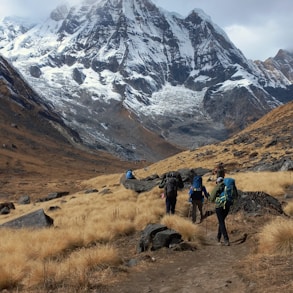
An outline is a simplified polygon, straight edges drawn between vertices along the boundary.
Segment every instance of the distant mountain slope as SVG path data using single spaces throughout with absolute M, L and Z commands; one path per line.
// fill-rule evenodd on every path
M 223 162 L 227 170 L 227 174 L 231 175 L 238 170 L 270 170 L 274 166 L 279 169 L 285 161 L 293 162 L 293 137 L 292 133 L 293 125 L 293 101 L 288 103 L 276 108 L 248 127 L 224 141 L 219 143 L 204 146 L 191 151 L 185 151 L 181 153 L 154 164 L 148 167 L 149 172 L 158 172 L 161 174 L 170 170 L 178 170 L 178 168 L 208 168 L 213 169 L 216 163 Z
M 38 95 L 25 83 L 21 77 L 6 60 L 0 57 L 0 198 L 16 196 L 28 193 L 31 195 L 67 189 L 69 191 L 75 188 L 79 180 L 93 177 L 99 174 L 119 172 L 123 172 L 134 165 L 119 159 L 105 152 L 89 150 L 83 147 L 77 134 L 65 125 L 61 119 L 47 106 L 40 101 Z M 40 188 L 35 188 L 34 183 L 42 182 Z M 135 166 L 142 166 L 138 162 Z
M 176 147 L 189 148 L 223 140 L 242 129 L 284 102 L 292 99 L 292 81 L 282 65 L 278 70 L 276 63 L 273 68 L 246 59 L 242 52 L 234 46 L 222 29 L 217 26 L 203 11 L 195 9 L 185 18 L 173 13 L 159 9 L 151 0 L 92 0 L 70 7 L 62 5 L 53 11 L 45 22 L 35 26 L 13 40 L 9 40 L 0 52 L 14 64 L 45 102 L 53 105 L 56 112 L 68 126 L 76 131 L 84 143 L 93 148 L 106 150 L 126 159 L 155 161 L 176 152 Z M 153 147 L 153 141 L 165 147 L 159 149 Z

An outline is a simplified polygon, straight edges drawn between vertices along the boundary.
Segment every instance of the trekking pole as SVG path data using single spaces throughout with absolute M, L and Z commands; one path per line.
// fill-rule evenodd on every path
M 193 204 L 189 203 L 189 208 L 188 215 L 188 219 L 191 217 L 192 213 L 192 205 Z
M 206 224 L 206 236 L 207 234 L 207 226 L 208 222 L 207 224 L 208 218 L 208 200 L 206 204 L 205 216 L 206 220 L 205 218 Z

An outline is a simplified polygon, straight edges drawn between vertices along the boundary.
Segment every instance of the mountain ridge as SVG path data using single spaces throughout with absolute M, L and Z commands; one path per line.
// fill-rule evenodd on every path
M 195 9 L 185 18 L 158 8 L 150 1 L 90 1 L 71 7 L 61 6 L 54 10 L 47 21 L 21 35 L 0 50 L 15 66 L 46 102 L 52 103 L 65 124 L 77 132 L 84 143 L 92 148 L 102 148 L 121 157 L 132 160 L 143 159 L 154 161 L 163 157 L 163 154 L 156 154 L 150 145 L 140 143 L 145 135 L 131 136 L 126 142 L 117 131 L 128 133 L 130 128 L 144 128 L 173 145 L 186 149 L 223 140 L 250 124 L 277 106 L 292 99 L 292 83 L 288 74 L 284 74 L 275 68 L 279 64 L 282 56 L 278 56 L 279 62 L 270 66 L 248 60 L 230 41 L 224 33 L 201 11 Z M 132 124 L 119 113 L 122 107 L 132 118 Z

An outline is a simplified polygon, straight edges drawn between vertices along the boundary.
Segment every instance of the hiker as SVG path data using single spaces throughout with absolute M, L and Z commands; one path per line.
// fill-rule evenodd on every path
M 209 196 L 205 186 L 202 183 L 202 177 L 198 175 L 197 174 L 194 178 L 191 186 L 188 193 L 189 195 L 189 200 L 192 204 L 192 222 L 196 224 L 196 213 L 197 209 L 199 210 L 200 214 L 200 222 L 198 223 L 201 223 L 203 219 L 203 209 L 204 195 L 208 200 Z
M 179 172 L 170 172 L 166 174 L 165 174 L 159 186 L 159 188 L 164 188 L 164 195 L 166 207 L 166 214 L 175 214 L 175 209 L 177 201 L 178 189 L 180 189 L 184 187 L 183 181 L 181 176 Z
M 220 245 L 221 243 L 221 239 L 223 235 L 224 241 L 224 245 L 226 246 L 230 246 L 229 238 L 226 227 L 225 222 L 225 220 L 229 212 L 230 208 L 233 203 L 232 199 L 224 195 L 226 192 L 225 188 L 224 179 L 223 177 L 219 177 L 216 181 L 216 185 L 215 187 L 210 194 L 209 200 L 212 202 L 215 202 L 215 208 L 218 221 L 218 227 L 217 240 Z M 237 189 L 234 182 L 233 192 L 237 193 L 238 195 Z M 225 196 L 225 200 L 221 201 L 221 198 L 224 198 Z M 232 180 L 234 181 L 234 179 L 228 178 L 226 178 Z
M 133 173 L 131 169 L 129 169 L 126 173 L 126 179 L 136 179 L 136 178 Z
M 213 172 L 213 176 L 214 174 L 216 177 L 216 179 L 220 177 L 223 178 L 225 177 L 225 170 L 224 165 L 222 162 L 218 164 L 215 168 Z

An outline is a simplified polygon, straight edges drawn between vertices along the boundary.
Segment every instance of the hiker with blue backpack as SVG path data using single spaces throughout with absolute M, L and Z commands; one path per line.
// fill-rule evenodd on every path
M 136 179 L 136 177 L 134 175 L 132 170 L 130 169 L 128 170 L 127 171 L 125 175 L 125 178 L 128 179 Z
M 225 246 L 230 246 L 229 236 L 226 227 L 225 220 L 228 214 L 233 203 L 234 199 L 238 197 L 238 193 L 235 182 L 234 178 L 228 178 L 218 177 L 216 181 L 216 185 L 210 194 L 209 200 L 215 203 L 215 208 L 218 221 L 218 227 L 217 240 L 220 245 L 222 236 L 223 237 Z
M 203 218 L 203 209 L 204 195 L 208 200 L 209 196 L 205 186 L 202 183 L 202 177 L 198 175 L 194 175 L 193 181 L 188 193 L 189 195 L 189 200 L 192 204 L 192 222 L 196 224 L 196 213 L 197 209 L 199 210 L 200 214 L 200 223 L 202 222 Z

